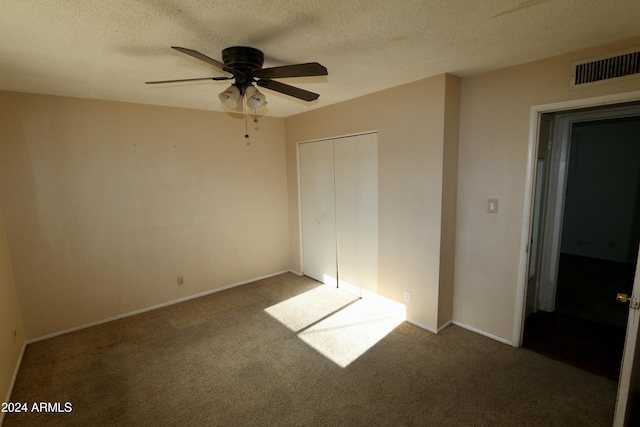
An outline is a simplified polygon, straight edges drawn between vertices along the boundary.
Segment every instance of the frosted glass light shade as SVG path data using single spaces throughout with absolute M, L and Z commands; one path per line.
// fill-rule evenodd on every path
M 233 109 L 237 109 L 240 99 L 240 92 L 239 88 L 235 85 L 230 85 L 226 90 L 219 94 L 219 98 L 223 104 Z
M 267 104 L 266 98 L 264 94 L 257 90 L 258 89 L 251 85 L 245 89 L 246 101 L 248 107 L 252 109 L 256 109 L 261 107 Z

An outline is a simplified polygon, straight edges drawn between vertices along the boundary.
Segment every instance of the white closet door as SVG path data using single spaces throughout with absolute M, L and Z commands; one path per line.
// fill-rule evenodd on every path
M 326 284 L 337 286 L 336 247 L 335 210 L 334 179 L 334 163 L 333 140 L 309 143 L 304 143 L 299 145 L 299 154 L 301 197 L 301 210 L 303 253 L 303 270 L 304 274 Z
M 366 291 L 377 294 L 378 260 L 378 195 L 377 160 L 377 134 L 368 134 L 334 140 L 337 259 L 339 287 L 360 296 Z

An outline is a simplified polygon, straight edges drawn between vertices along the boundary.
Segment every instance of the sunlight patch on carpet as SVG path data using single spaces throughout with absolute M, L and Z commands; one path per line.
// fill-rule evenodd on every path
M 297 334 L 299 338 L 320 353 L 341 367 L 345 368 L 386 336 L 406 319 L 406 306 L 372 294 L 364 293 L 362 299 L 342 290 L 325 286 L 320 286 L 309 291 L 269 307 L 265 311 Z

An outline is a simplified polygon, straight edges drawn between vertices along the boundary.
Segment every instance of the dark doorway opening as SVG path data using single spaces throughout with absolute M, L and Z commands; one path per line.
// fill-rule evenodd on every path
M 523 346 L 550 357 L 612 380 L 618 381 L 625 337 L 628 306 L 616 301 L 616 293 L 631 294 L 640 238 L 640 116 L 576 123 L 572 125 L 562 232 L 562 241 L 559 262 L 554 312 L 536 311 L 525 320 Z

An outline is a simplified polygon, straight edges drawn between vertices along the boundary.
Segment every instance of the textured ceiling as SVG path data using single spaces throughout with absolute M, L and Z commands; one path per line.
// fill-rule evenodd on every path
M 462 77 L 626 38 L 640 34 L 640 0 L 404 0 L 400 2 L 385 0 L 216 0 L 0 0 L 0 89 L 223 111 L 217 96 L 229 83 L 209 81 L 150 86 L 144 81 L 215 76 L 224 75 L 212 67 L 170 48 L 174 45 L 194 49 L 220 61 L 222 48 L 234 45 L 252 46 L 265 52 L 265 67 L 316 61 L 329 68 L 327 77 L 281 79 L 282 81 L 320 94 L 320 99 L 309 104 L 264 89 L 269 105 L 258 112 L 271 116 L 284 117 L 445 72 Z

